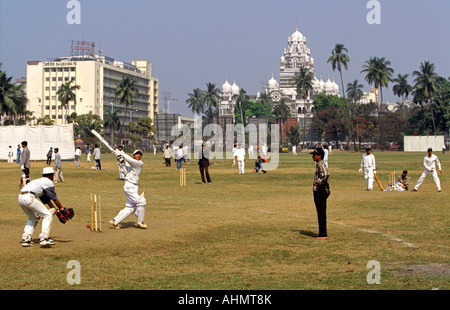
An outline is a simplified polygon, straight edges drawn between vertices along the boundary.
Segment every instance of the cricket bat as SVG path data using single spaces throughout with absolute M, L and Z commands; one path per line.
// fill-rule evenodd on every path
M 93 129 L 92 128 L 91 133 L 94 135 L 111 151 L 112 152 L 114 151 L 114 147 L 113 149 L 109 144 L 100 134 L 101 133 L 99 133 Z
M 383 191 L 383 187 L 381 183 L 376 174 L 374 174 L 374 176 L 379 187 L 381 191 Z

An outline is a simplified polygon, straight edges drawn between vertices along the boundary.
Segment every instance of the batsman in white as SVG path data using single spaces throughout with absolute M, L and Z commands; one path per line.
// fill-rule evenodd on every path
M 419 188 L 423 182 L 426 177 L 430 174 L 432 175 L 434 180 L 437 187 L 438 192 L 442 192 L 441 191 L 440 181 L 436 170 L 436 163 L 438 166 L 438 168 L 441 174 L 442 174 L 441 164 L 437 156 L 433 154 L 432 153 L 432 148 L 428 148 L 427 153 L 427 154 L 424 159 L 424 165 L 425 169 L 412 191 L 418 191 Z
M 374 175 L 375 173 L 376 175 L 376 169 L 375 158 L 373 154 L 371 152 L 371 148 L 367 146 L 366 150 L 366 155 L 365 153 L 362 157 L 361 164 L 359 171 L 361 173 L 362 173 L 364 168 L 364 176 L 368 192 L 369 191 L 373 189 Z
M 119 223 L 121 222 L 134 212 L 137 217 L 136 227 L 145 229 L 147 226 L 144 222 L 146 200 L 143 192 L 140 196 L 138 193 L 138 185 L 139 177 L 142 171 L 143 163 L 141 160 L 143 153 L 141 150 L 134 150 L 132 157 L 118 150 L 112 151 L 117 158 L 119 164 L 119 168 L 125 177 L 124 191 L 127 199 L 125 208 L 120 211 L 110 222 L 115 228 L 119 228 Z
M 18 197 L 18 201 L 19 205 L 27 216 L 28 220 L 24 228 L 21 244 L 24 248 L 33 245 L 32 236 L 40 218 L 42 218 L 42 225 L 41 232 L 39 236 L 40 240 L 40 245 L 45 246 L 56 244 L 54 243 L 56 242 L 49 238 L 53 217 L 55 210 L 61 222 L 65 223 L 65 222 L 72 217 L 65 218 L 68 214 L 68 210 L 63 206 L 57 197 L 53 181 L 54 171 L 52 167 L 45 167 L 42 172 L 43 177 L 30 182 L 23 187 Z M 46 204 L 52 209 L 47 209 L 44 204 Z M 61 214 L 65 214 L 64 218 L 60 218 Z

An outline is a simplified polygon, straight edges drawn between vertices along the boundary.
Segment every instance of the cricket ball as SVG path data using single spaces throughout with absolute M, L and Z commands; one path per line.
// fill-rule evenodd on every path
M 87 225 L 86 223 L 86 228 L 90 228 L 91 226 L 91 224 L 89 222 Z

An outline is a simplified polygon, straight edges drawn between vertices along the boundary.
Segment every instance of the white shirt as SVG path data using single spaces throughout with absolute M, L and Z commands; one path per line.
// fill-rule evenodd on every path
M 375 158 L 373 154 L 367 155 L 368 154 L 364 154 L 362 157 L 361 164 L 362 167 L 367 168 L 371 168 L 375 170 L 376 168 L 375 162 Z
M 101 152 L 99 148 L 95 148 L 93 152 L 94 156 L 94 159 L 99 160 L 101 155 Z
M 137 160 L 124 153 L 123 155 L 122 155 L 126 163 L 122 164 L 119 165 L 119 169 L 125 176 L 125 181 L 127 181 L 133 184 L 137 185 L 139 180 L 139 177 L 142 170 L 143 164 L 142 160 Z
M 441 170 L 441 164 L 437 156 L 433 154 L 432 153 L 430 158 L 428 155 L 424 157 L 424 165 L 425 169 L 430 170 L 434 170 L 437 162 L 437 164 L 439 169 L 437 170 Z
M 81 153 L 81 151 L 82 150 L 77 148 L 75 152 L 76 157 L 77 156 L 81 156 L 82 151 Z
M 37 198 L 40 197 L 47 196 L 45 197 L 51 200 L 56 200 L 57 198 L 56 193 L 54 188 L 54 184 L 49 178 L 45 177 L 44 177 L 39 178 L 32 181 L 27 184 L 21 189 L 21 193 L 24 192 L 32 192 Z
M 235 156 L 236 156 L 238 161 L 241 160 L 245 160 L 245 149 L 241 148 L 240 148 L 235 151 Z
M 324 149 L 324 159 L 323 159 L 326 163 L 328 160 L 328 156 L 329 152 L 325 147 Z

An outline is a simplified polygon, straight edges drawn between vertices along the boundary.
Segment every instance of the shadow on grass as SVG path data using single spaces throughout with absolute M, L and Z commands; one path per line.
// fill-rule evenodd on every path
M 310 237 L 317 237 L 318 235 L 319 234 L 310 231 L 302 230 L 293 230 L 291 231 L 298 232 L 302 235 Z

